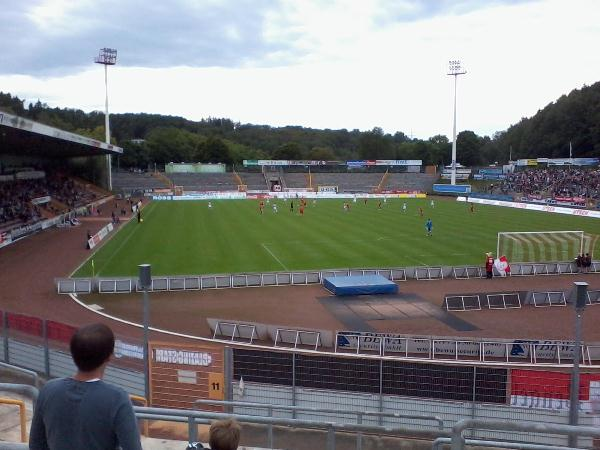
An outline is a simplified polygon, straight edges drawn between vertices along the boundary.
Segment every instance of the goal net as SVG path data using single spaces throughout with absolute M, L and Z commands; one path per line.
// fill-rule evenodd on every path
M 498 232 L 497 251 L 496 256 L 505 255 L 510 262 L 542 262 L 572 261 L 580 254 L 590 253 L 593 258 L 593 249 L 599 236 L 587 234 L 582 231 L 553 231 L 549 232 Z

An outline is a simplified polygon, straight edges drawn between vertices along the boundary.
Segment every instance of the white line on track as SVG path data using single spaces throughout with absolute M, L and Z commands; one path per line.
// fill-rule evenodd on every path
M 269 249 L 265 243 L 262 243 L 261 245 L 277 262 L 281 265 L 284 270 L 289 271 L 289 270 L 275 254 Z
M 130 233 L 119 245 L 114 251 L 110 257 L 98 268 L 96 275 L 99 275 L 104 268 L 108 266 L 111 261 L 117 256 L 120 251 L 124 246 L 130 239 L 143 225 L 137 222 L 137 225 L 133 225 L 134 229 Z M 148 210 L 145 215 L 146 219 L 154 212 L 156 208 L 153 208 Z M 133 221 L 133 216 L 131 220 Z

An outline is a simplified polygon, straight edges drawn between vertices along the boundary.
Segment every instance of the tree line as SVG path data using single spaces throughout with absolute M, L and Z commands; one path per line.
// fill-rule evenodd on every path
M 169 162 L 221 162 L 229 165 L 240 164 L 245 159 L 292 159 L 329 160 L 374 159 L 421 159 L 425 165 L 448 165 L 451 157 L 451 142 L 442 134 L 425 139 L 412 138 L 401 132 L 390 134 L 377 127 L 369 131 L 349 130 L 314 129 L 297 126 L 275 127 L 264 125 L 242 124 L 227 118 L 209 118 L 198 121 L 191 121 L 181 117 L 141 113 L 111 114 L 111 132 L 113 143 L 124 148 L 124 153 L 119 159 L 120 167 L 146 167 L 152 164 L 162 165 Z M 573 144 L 575 157 L 600 156 L 600 82 L 575 90 L 543 108 L 531 118 L 524 118 L 504 131 L 497 132 L 492 136 L 480 136 L 472 131 L 462 131 L 457 135 L 458 162 L 468 166 L 506 163 L 509 158 L 569 157 L 569 141 Z M 104 140 L 104 114 L 100 111 L 86 112 L 69 108 L 52 108 L 40 101 L 27 104 L 16 96 L 0 92 L 0 109 L 17 115 L 100 140 Z M 137 144 L 131 140 L 144 140 Z

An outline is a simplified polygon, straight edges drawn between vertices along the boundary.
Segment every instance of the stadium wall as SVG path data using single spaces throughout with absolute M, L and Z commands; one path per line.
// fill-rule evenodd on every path
M 193 407 L 196 399 L 243 401 L 339 410 L 336 414 L 308 412 L 275 412 L 274 416 L 287 417 L 291 414 L 302 419 L 359 421 L 356 412 L 417 414 L 430 419 L 408 419 L 384 417 L 363 417 L 363 424 L 405 425 L 415 429 L 436 429 L 438 424 L 430 416 L 441 417 L 445 431 L 463 418 L 499 419 L 568 424 L 568 373 L 556 366 L 532 367 L 495 365 L 436 363 L 351 355 L 325 355 L 282 349 L 277 351 L 241 348 L 234 343 L 228 345 L 204 339 L 200 342 L 151 342 L 151 401 L 156 406 Z M 75 370 L 68 354 L 67 343 L 76 327 L 29 316 L 5 312 L 0 314 L 2 326 L 0 336 L 0 360 L 35 370 L 50 377 L 67 376 Z M 133 394 L 144 395 L 142 348 L 139 340 L 118 337 L 115 357 L 106 373 L 106 379 Z M 592 425 L 592 417 L 589 411 L 592 387 L 600 391 L 600 374 L 597 369 L 586 368 L 581 378 L 581 399 L 580 424 Z M 478 431 L 474 437 L 517 440 L 524 442 L 557 445 L 566 445 L 566 438 L 543 434 Z M 236 408 L 235 413 L 267 414 L 257 408 Z

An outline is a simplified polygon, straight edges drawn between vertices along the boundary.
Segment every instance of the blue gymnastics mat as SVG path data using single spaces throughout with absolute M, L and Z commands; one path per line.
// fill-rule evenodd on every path
M 398 292 L 398 288 L 397 284 L 380 275 L 361 275 L 357 276 L 348 276 L 326 277 L 322 280 L 325 288 L 334 294 L 340 296 L 364 295 L 377 294 L 394 294 Z

